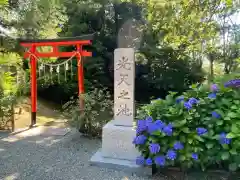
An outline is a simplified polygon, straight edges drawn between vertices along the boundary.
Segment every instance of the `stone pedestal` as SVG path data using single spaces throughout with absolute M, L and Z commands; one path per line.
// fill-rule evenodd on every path
M 132 143 L 132 141 L 136 134 L 135 130 L 131 127 L 116 126 L 114 120 L 106 124 L 103 129 L 102 146 L 92 157 L 90 161 L 91 165 L 119 170 L 131 173 L 135 173 L 139 175 L 151 175 L 152 173 L 150 168 L 146 168 L 136 165 L 136 157 L 140 155 L 140 154 Z
M 111 121 L 105 125 L 103 129 L 102 144 L 102 155 L 105 157 L 109 158 L 113 158 L 129 160 L 135 161 L 138 154 L 139 154 L 136 149 L 133 143 L 132 142 L 133 138 L 136 136 L 136 132 L 132 127 L 116 126 L 114 121 Z

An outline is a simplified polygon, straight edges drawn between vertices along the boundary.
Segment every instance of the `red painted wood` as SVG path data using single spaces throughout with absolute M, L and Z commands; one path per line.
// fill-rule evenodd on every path
M 63 42 L 65 41 L 61 42 L 34 42 L 24 43 L 20 43 L 22 46 L 27 47 L 32 47 L 33 45 L 36 46 L 57 46 L 55 45 L 60 46 L 69 46 L 69 45 L 73 46 L 78 44 L 81 45 L 90 45 L 91 43 L 91 41 L 89 40 L 81 40 L 79 41 L 69 41 Z
M 32 112 L 36 112 L 37 110 L 37 85 L 36 74 L 37 62 L 35 57 L 33 56 L 30 57 L 31 71 L 31 98 L 32 108 Z M 36 50 L 36 46 L 32 46 L 31 50 L 30 51 L 34 54 Z
M 79 45 L 77 45 L 77 50 L 79 53 L 75 56 L 77 57 L 78 69 L 78 79 L 79 85 L 78 83 L 79 87 L 79 95 L 84 93 L 84 80 L 83 69 L 82 54 L 82 47 Z
M 79 95 L 79 99 L 80 111 L 83 111 L 84 109 L 84 99 L 81 95 L 85 94 L 84 93 L 84 79 L 83 66 L 82 55 L 81 57 L 82 53 L 82 46 L 78 45 L 77 46 L 77 50 L 79 53 L 75 56 L 77 57 L 78 71 L 78 83 Z

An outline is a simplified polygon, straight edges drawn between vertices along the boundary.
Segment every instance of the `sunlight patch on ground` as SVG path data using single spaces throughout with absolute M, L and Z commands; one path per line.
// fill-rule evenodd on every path
M 18 178 L 19 177 L 19 173 L 15 173 L 13 174 L 8 176 L 3 179 L 5 180 L 14 180 Z
M 19 140 L 23 139 L 27 137 L 35 136 L 39 135 L 44 132 L 44 128 L 42 127 L 38 127 L 36 128 L 30 129 L 23 132 L 21 132 L 17 134 L 11 135 L 7 137 L 2 139 L 2 141 L 9 142 L 15 142 Z
M 21 140 L 28 137 L 41 136 L 64 136 L 71 131 L 71 128 L 53 127 L 40 126 L 32 129 L 29 129 L 25 131 L 14 134 L 2 139 L 2 141 L 9 142 L 15 142 L 19 140 Z M 45 138 L 40 141 L 34 141 L 38 144 L 42 144 L 42 143 L 46 144 L 46 141 L 49 140 L 50 140 L 52 142 L 49 144 L 52 144 L 58 142 L 56 139 L 56 141 L 52 141 L 51 140 L 51 137 L 46 137 L 48 138 Z

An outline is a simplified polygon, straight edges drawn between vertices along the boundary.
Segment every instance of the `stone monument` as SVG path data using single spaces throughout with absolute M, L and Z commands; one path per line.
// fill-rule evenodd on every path
M 90 160 L 92 165 L 96 165 L 123 170 L 137 173 L 146 174 L 144 173 L 151 174 L 151 171 L 147 170 L 136 165 L 136 157 L 140 155 L 140 154 L 132 143 L 134 138 L 136 135 L 136 131 L 133 126 L 133 122 L 135 115 L 135 98 L 134 94 L 135 80 L 135 52 L 140 46 L 142 32 L 140 31 L 142 24 L 141 22 L 134 19 L 130 19 L 126 21 L 120 29 L 118 35 L 118 47 L 114 52 L 114 119 L 108 123 L 103 127 L 102 138 L 102 146 L 94 156 Z
M 133 48 L 117 48 L 114 53 L 114 115 L 114 119 L 108 123 L 103 127 L 102 138 L 102 147 L 91 159 L 91 163 L 95 165 L 105 166 L 117 168 L 134 171 L 134 172 L 139 170 L 139 168 L 136 164 L 136 158 L 139 154 L 132 142 L 136 135 L 136 131 L 133 127 L 133 123 L 135 111 L 134 102 L 134 93 L 135 71 L 135 53 Z

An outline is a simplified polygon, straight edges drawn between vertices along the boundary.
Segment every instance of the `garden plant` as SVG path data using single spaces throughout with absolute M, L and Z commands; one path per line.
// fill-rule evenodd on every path
M 209 169 L 228 169 L 232 171 L 237 171 L 240 167 L 240 137 L 240 79 L 229 80 L 224 83 L 220 81 L 216 83 L 197 86 L 193 85 L 191 89 L 187 91 L 180 96 L 176 96 L 176 93 L 171 92 L 164 100 L 159 98 L 144 106 L 138 111 L 137 134 L 133 141 L 137 148 L 141 152 L 142 156 L 138 157 L 136 161 L 137 165 L 151 166 L 153 165 L 161 168 L 170 167 L 179 167 L 184 170 L 189 169 L 202 169 L 203 171 Z

